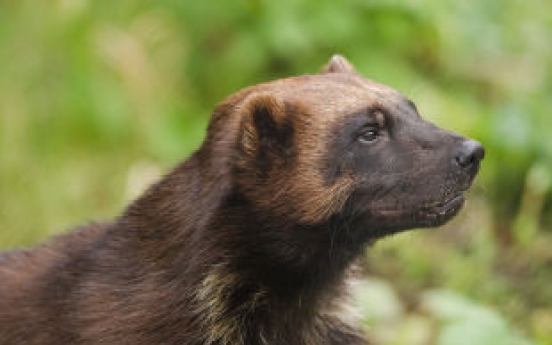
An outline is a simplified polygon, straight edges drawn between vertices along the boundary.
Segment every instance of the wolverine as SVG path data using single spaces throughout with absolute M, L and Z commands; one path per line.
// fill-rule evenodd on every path
M 320 74 L 291 77 L 246 88 L 230 96 L 214 110 L 204 142 L 197 151 L 128 206 L 120 216 L 111 222 L 86 225 L 31 249 L 6 252 L 0 255 L 0 345 L 314 345 L 367 345 L 360 330 L 345 313 L 344 299 L 352 270 L 367 246 L 386 236 L 414 228 L 438 227 L 453 218 L 464 205 L 464 192 L 472 185 L 485 151 L 478 142 L 444 130 L 422 119 L 412 101 L 393 89 L 363 78 L 345 58 L 335 55 Z

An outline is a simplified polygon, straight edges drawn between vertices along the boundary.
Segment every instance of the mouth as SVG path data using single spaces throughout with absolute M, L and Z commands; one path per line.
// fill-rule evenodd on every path
M 460 211 L 464 204 L 465 200 L 462 194 L 457 194 L 441 202 L 437 203 L 427 206 L 423 207 L 416 212 L 416 216 L 421 222 L 426 223 L 425 225 L 430 227 L 435 226 L 442 225 L 456 215 Z
M 369 222 L 373 229 L 378 230 L 370 233 L 374 238 L 381 237 L 416 228 L 429 228 L 441 226 L 453 218 L 463 207 L 465 200 L 460 192 L 441 201 L 408 209 L 403 208 L 370 210 Z

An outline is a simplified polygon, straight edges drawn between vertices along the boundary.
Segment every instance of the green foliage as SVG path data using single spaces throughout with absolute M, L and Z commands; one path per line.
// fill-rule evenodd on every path
M 372 273 L 385 278 L 399 293 L 400 299 L 393 303 L 392 293 L 383 298 L 387 307 L 398 305 L 394 313 L 387 314 L 393 327 L 422 340 L 435 321 L 443 327 L 434 343 L 451 345 L 450 334 L 468 332 L 488 345 L 512 334 L 504 325 L 514 325 L 539 344 L 552 344 L 552 255 L 552 201 L 550 196 L 552 164 L 552 44 L 552 7 L 547 0 L 460 1 L 454 0 L 350 0 L 212 1 L 51 0 L 41 1 L 0 1 L 0 229 L 0 243 L 4 248 L 30 244 L 86 220 L 114 217 L 143 187 L 199 146 L 211 110 L 225 96 L 245 86 L 293 74 L 316 73 L 335 51 L 348 57 L 363 75 L 397 88 L 414 100 L 424 116 L 442 126 L 479 139 L 488 149 L 481 175 L 461 218 L 444 229 L 404 234 L 378 245 L 370 255 Z M 431 318 L 408 310 L 421 293 L 432 287 L 446 287 L 499 310 L 504 316 L 476 312 L 465 319 L 486 317 L 497 328 L 492 339 L 477 337 L 485 322 L 450 322 L 439 316 L 438 306 L 430 310 Z
M 382 344 L 404 345 L 421 344 L 452 345 L 531 345 L 532 343 L 519 334 L 508 325 L 507 321 L 492 309 L 479 305 L 449 290 L 440 289 L 424 291 L 414 303 L 414 307 L 409 310 L 390 284 L 384 281 L 376 279 L 368 279 L 357 285 L 354 290 L 361 305 L 360 310 L 366 321 L 368 332 L 375 343 Z
M 523 339 L 513 331 L 510 328 L 502 317 L 492 310 L 478 305 L 462 297 L 448 291 L 437 291 L 428 291 L 422 298 L 422 307 L 426 309 L 430 314 L 434 316 L 444 325 L 438 333 L 436 343 L 439 345 L 460 345 L 464 344 L 479 345 L 529 345 L 528 341 Z

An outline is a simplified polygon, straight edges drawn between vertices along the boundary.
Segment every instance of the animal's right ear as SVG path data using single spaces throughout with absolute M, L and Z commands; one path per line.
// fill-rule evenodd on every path
M 340 55 L 337 54 L 332 56 L 332 57 L 328 63 L 323 69 L 322 73 L 358 73 L 354 67 L 347 59 Z
M 243 104 L 242 109 L 244 113 L 242 125 L 241 144 L 242 149 L 248 154 L 253 155 L 257 155 L 261 153 L 266 157 L 267 155 L 276 154 L 280 156 L 291 150 L 293 130 L 290 120 L 286 114 L 286 104 L 282 101 L 269 94 L 264 94 L 258 95 L 253 94 L 246 99 Z

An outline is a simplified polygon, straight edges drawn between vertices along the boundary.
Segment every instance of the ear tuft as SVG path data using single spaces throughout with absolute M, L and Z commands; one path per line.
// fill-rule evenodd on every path
M 357 72 L 351 63 L 345 58 L 338 54 L 334 54 L 328 63 L 323 69 L 323 73 L 357 73 Z

